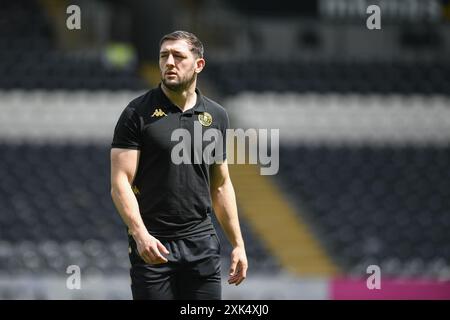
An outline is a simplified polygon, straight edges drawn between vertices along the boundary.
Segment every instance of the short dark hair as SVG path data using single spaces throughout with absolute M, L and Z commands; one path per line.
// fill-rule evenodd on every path
M 199 58 L 203 58 L 204 50 L 203 44 L 202 43 L 197 37 L 197 36 L 192 33 L 185 31 L 181 31 L 179 30 L 165 35 L 161 38 L 159 45 L 161 49 L 161 47 L 164 41 L 171 40 L 184 40 L 189 44 L 194 55 L 195 55 Z

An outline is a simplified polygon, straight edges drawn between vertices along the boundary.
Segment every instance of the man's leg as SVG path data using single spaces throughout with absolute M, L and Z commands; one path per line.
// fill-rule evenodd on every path
M 131 264 L 130 274 L 132 295 L 134 300 L 170 300 L 177 299 L 176 294 L 176 279 L 174 275 L 176 272 L 176 262 L 172 260 L 173 255 L 170 244 L 163 243 L 170 252 L 169 262 L 163 264 L 151 265 L 146 263 L 139 255 L 134 240 L 129 238 L 130 251 L 129 255 Z
M 175 280 L 169 267 L 160 265 L 156 266 L 152 266 L 147 264 L 133 265 L 130 271 L 132 296 L 134 300 L 171 300 L 176 299 L 175 294 L 176 287 Z
M 222 298 L 221 289 L 221 271 L 220 248 L 219 240 L 215 234 L 207 235 L 191 237 L 177 241 L 178 246 L 183 257 L 183 264 L 179 274 L 178 299 L 197 300 L 219 300 Z

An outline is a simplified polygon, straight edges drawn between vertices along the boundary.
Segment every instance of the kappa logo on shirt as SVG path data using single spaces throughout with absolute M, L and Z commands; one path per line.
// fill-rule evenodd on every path
M 158 117 L 167 116 L 167 114 L 160 108 L 159 108 L 155 109 L 155 110 L 151 116 L 152 117 Z

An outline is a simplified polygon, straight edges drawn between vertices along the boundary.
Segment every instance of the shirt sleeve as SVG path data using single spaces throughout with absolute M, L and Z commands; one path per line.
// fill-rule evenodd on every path
M 135 150 L 141 149 L 142 143 L 141 128 L 140 119 L 134 108 L 128 106 L 122 113 L 115 127 L 114 131 L 113 140 L 111 146 L 113 148 L 137 149 Z

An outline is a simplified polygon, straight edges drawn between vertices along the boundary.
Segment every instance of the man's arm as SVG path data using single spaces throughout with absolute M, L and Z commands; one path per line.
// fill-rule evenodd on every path
M 220 224 L 233 248 L 231 255 L 231 267 L 230 267 L 228 283 L 238 285 L 245 279 L 248 266 L 244 243 L 241 232 L 239 222 L 235 194 L 234 189 L 229 174 L 227 162 L 223 162 L 225 163 L 212 165 L 211 170 L 211 195 L 214 210 Z
M 114 203 L 120 215 L 127 226 L 137 245 L 138 252 L 144 261 L 150 264 L 164 263 L 168 261 L 161 253 L 169 254 L 168 250 L 155 238 L 149 234 L 141 217 L 137 200 L 132 190 L 132 185 L 137 169 L 140 152 L 136 150 L 113 148 L 111 151 L 111 195 Z

